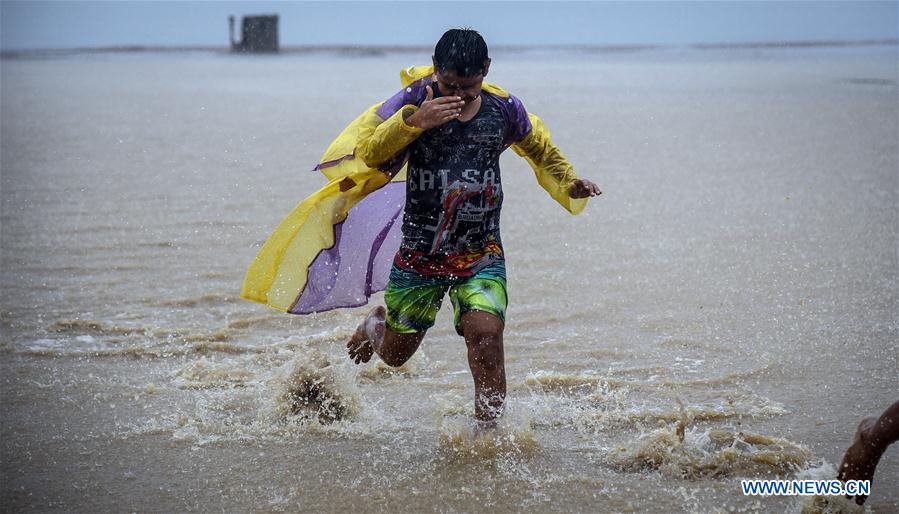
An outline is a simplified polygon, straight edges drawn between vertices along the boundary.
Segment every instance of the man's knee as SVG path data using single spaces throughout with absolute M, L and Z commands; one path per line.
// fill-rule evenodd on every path
M 398 333 L 388 330 L 382 343 L 381 350 L 377 353 L 384 363 L 392 367 L 399 367 L 406 363 L 415 353 L 421 341 L 424 336 L 424 332 L 410 333 Z
M 390 352 L 386 352 L 382 355 L 380 355 L 382 361 L 386 364 L 392 367 L 400 367 L 404 364 L 410 359 L 413 354 L 412 353 Z
M 468 347 L 469 355 L 470 359 L 483 368 L 489 370 L 502 368 L 504 359 L 502 341 L 502 332 L 495 330 L 478 330 L 474 331 L 469 331 L 466 335 L 466 343 Z

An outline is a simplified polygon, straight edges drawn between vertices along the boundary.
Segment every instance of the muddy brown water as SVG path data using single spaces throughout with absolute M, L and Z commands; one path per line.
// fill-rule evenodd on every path
M 501 161 L 506 198 L 502 224 L 508 265 L 510 305 L 505 338 L 510 410 L 496 434 L 481 436 L 471 430 L 472 388 L 463 342 L 453 331 L 447 302 L 415 359 L 398 371 L 373 363 L 356 369 L 341 352 L 365 308 L 292 317 L 237 298 L 243 273 L 262 241 L 294 205 L 325 182 L 311 170 L 332 137 L 364 108 L 398 90 L 397 71 L 428 56 L 286 56 L 254 59 L 202 54 L 87 55 L 2 60 L 2 310 L 0 314 L 2 493 L 4 509 L 52 511 L 347 511 L 776 511 L 801 509 L 798 499 L 743 497 L 740 478 L 830 478 L 861 416 L 877 413 L 899 396 L 899 190 L 897 61 L 894 47 L 844 51 L 747 51 L 606 55 L 513 53 L 495 56 L 490 76 L 543 118 L 580 175 L 596 180 L 605 192 L 578 218 L 568 215 L 541 190 L 524 162 L 509 151 Z M 868 508 L 878 513 L 899 510 L 899 449 L 885 454 Z

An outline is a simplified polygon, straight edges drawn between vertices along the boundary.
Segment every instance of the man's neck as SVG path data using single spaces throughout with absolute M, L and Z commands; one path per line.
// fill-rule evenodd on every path
M 460 121 L 466 122 L 473 118 L 477 113 L 481 105 L 483 95 L 479 95 L 477 99 L 465 105 L 462 110 L 459 117 Z

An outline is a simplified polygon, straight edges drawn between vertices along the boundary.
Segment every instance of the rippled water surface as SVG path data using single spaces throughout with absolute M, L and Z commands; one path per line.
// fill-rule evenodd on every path
M 13 510 L 499 511 L 799 511 L 799 500 L 743 497 L 740 478 L 830 478 L 862 415 L 876 414 L 899 397 L 899 147 L 896 48 L 850 52 L 761 51 L 643 55 L 496 55 L 490 76 L 543 118 L 580 175 L 597 180 L 605 193 L 576 218 L 565 213 L 540 189 L 526 163 L 509 151 L 501 161 L 506 199 L 502 224 L 509 274 L 510 305 L 505 337 L 510 409 L 497 433 L 476 433 L 470 423 L 473 391 L 463 341 L 453 331 L 447 302 L 418 354 L 398 371 L 376 363 L 354 368 L 342 350 L 366 308 L 292 317 L 237 298 L 244 270 L 267 235 L 296 203 L 326 182 L 313 168 L 332 137 L 364 108 L 396 92 L 400 67 L 428 60 L 426 55 L 237 57 L 196 54 L 84 55 L 63 58 L 2 60 L 2 309 L 0 313 L 2 504 Z M 899 448 L 883 457 L 868 508 L 878 513 L 899 510 Z

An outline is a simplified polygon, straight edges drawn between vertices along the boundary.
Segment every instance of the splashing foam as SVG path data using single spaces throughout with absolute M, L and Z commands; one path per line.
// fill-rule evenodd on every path
M 673 388 L 663 381 L 624 381 L 597 374 L 572 375 L 548 373 L 535 373 L 526 378 L 524 388 L 530 395 L 529 402 L 539 413 L 536 417 L 538 426 L 563 427 L 589 435 L 625 427 L 650 428 L 663 428 L 673 423 L 680 423 L 683 427 L 701 421 L 714 423 L 734 419 L 740 420 L 783 415 L 789 412 L 780 404 L 769 399 L 738 388 L 721 390 L 719 386 L 704 384 L 691 384 Z M 677 411 L 657 404 L 667 397 L 681 405 Z M 683 406 L 677 396 L 682 393 L 689 394 L 690 405 Z
M 358 374 L 359 377 L 367 380 L 376 381 L 388 380 L 397 377 L 408 378 L 420 375 L 425 370 L 429 367 L 429 362 L 424 352 L 420 348 L 413 356 L 400 367 L 391 367 L 376 357 L 374 365 L 361 368 Z
M 200 389 L 233 386 L 242 386 L 254 376 L 248 371 L 243 363 L 236 364 L 230 361 L 219 363 L 212 362 L 204 356 L 197 360 L 177 370 L 174 374 L 175 378 L 174 382 L 177 387 L 184 389 Z
M 285 377 L 281 378 L 275 403 L 277 416 L 284 421 L 298 421 L 315 420 L 324 425 L 347 419 L 351 419 L 358 415 L 360 408 L 360 397 L 351 376 L 339 369 L 340 365 L 331 357 L 313 351 L 300 357 L 294 362 L 293 369 Z
M 673 427 L 654 430 L 628 445 L 618 447 L 611 452 L 609 459 L 618 468 L 629 471 L 658 470 L 666 475 L 681 478 L 695 478 L 733 475 L 752 476 L 793 472 L 807 466 L 813 458 L 813 454 L 802 446 L 785 439 L 746 432 L 738 432 L 722 429 L 700 430 L 692 427 L 689 431 L 682 422 Z
M 464 462 L 490 460 L 502 457 L 526 457 L 534 454 L 540 447 L 535 435 L 530 427 L 513 427 L 501 425 L 492 429 L 480 429 L 470 422 L 465 425 L 457 425 L 451 428 L 446 425 L 441 426 L 438 441 L 440 450 L 450 461 L 460 461 Z
M 472 400 L 467 396 L 454 395 L 452 399 L 437 399 L 440 404 L 439 412 L 444 412 L 438 422 L 438 448 L 443 458 L 450 462 L 479 462 L 497 459 L 514 460 L 530 456 L 536 453 L 541 448 L 532 429 L 532 420 L 522 411 L 507 402 L 504 413 L 495 428 L 486 429 L 479 425 L 469 414 L 471 406 L 463 407 Z
M 798 497 L 789 511 L 804 514 L 859 514 L 865 511 L 864 506 L 858 505 L 851 499 L 840 496 L 816 496 Z M 820 465 L 811 467 L 797 473 L 796 478 L 801 479 L 830 480 L 837 476 L 837 472 L 833 465 L 823 461 Z
M 587 390 L 591 390 L 597 387 L 612 389 L 622 388 L 628 385 L 627 381 L 596 375 L 575 375 L 539 372 L 527 376 L 524 383 L 528 386 L 537 387 L 547 392 L 554 391 L 566 392 L 570 394 Z

